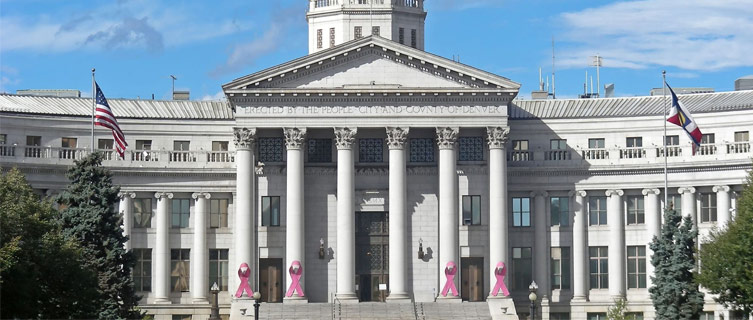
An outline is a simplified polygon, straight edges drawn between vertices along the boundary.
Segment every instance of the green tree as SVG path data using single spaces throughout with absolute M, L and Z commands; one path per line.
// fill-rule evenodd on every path
M 690 217 L 682 218 L 673 208 L 664 211 L 664 222 L 660 236 L 654 238 L 649 247 L 654 252 L 651 261 L 655 269 L 655 274 L 652 278 L 653 285 L 649 290 L 656 312 L 656 319 L 698 319 L 704 304 L 703 295 L 694 279 L 693 272 L 696 263 L 695 250 L 697 231 L 694 227 Z
M 628 319 L 625 314 L 628 312 L 627 303 L 624 298 L 616 298 L 613 305 L 608 308 L 607 313 L 607 319 L 612 320 L 624 320 Z
M 61 213 L 60 219 L 64 234 L 68 239 L 73 239 L 79 243 L 87 260 L 87 266 L 97 274 L 100 297 L 93 302 L 97 307 L 97 317 L 105 319 L 126 318 L 141 318 L 143 314 L 136 308 L 139 298 L 136 294 L 131 273 L 135 263 L 134 256 L 123 247 L 128 238 L 122 234 L 122 219 L 113 209 L 118 199 L 119 187 L 113 186 L 111 172 L 101 165 L 102 153 L 94 153 L 75 162 L 66 175 L 71 182 L 57 198 L 57 202 L 67 207 Z
M 56 221 L 57 212 L 49 200 L 40 200 L 26 180 L 21 172 L 15 168 L 0 176 L 0 317 L 4 319 L 9 318 L 92 318 L 96 316 L 95 308 L 88 302 L 97 297 L 96 286 L 97 282 L 95 274 L 85 267 L 81 248 L 74 242 L 65 240 Z
M 697 278 L 698 282 L 714 294 L 718 295 L 715 300 L 732 309 L 741 310 L 746 314 L 751 314 L 753 310 L 753 171 L 748 175 L 748 180 L 740 198 L 738 199 L 736 217 L 724 228 L 712 231 L 709 238 L 709 242 L 703 245 L 700 252 L 700 260 L 702 264 Z

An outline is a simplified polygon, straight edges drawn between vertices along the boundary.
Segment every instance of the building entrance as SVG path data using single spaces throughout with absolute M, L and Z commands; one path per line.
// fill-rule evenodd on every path
M 356 274 L 357 294 L 360 301 L 377 301 L 384 302 L 388 293 L 388 260 L 389 252 L 388 243 L 389 237 L 388 216 L 387 212 L 356 212 Z
M 465 258 L 461 258 L 461 278 L 462 282 L 461 289 L 461 297 L 463 301 L 484 301 L 484 289 L 483 291 L 484 276 L 483 257 L 467 257 Z
M 261 301 L 266 302 L 282 302 L 282 280 L 282 258 L 269 258 L 267 259 L 259 259 L 259 271 L 260 285 Z

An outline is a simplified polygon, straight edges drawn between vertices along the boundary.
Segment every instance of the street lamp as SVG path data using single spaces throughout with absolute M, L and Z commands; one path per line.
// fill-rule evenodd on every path
M 255 320 L 258 320 L 259 318 L 259 311 L 261 295 L 259 291 L 255 292 L 254 291 L 253 298 L 255 301 L 254 305 L 255 313 Z
M 211 310 L 209 318 L 209 320 L 219 320 L 221 319 L 219 314 L 218 299 L 219 287 L 216 281 L 214 283 L 211 288 L 210 291 L 212 295 L 212 303 Z
M 535 319 L 536 304 L 537 296 L 536 292 L 538 288 L 537 284 L 533 280 L 532 282 L 529 286 L 529 296 L 528 296 L 531 303 L 530 306 L 530 319 L 533 320 Z

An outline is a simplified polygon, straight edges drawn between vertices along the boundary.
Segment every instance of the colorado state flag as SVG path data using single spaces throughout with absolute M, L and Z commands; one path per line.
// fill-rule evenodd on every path
M 697 147 L 699 147 L 701 142 L 702 134 L 700 130 L 688 111 L 680 101 L 670 86 L 667 84 L 672 97 L 672 107 L 667 121 L 683 128 L 693 142 L 692 154 L 695 155 Z

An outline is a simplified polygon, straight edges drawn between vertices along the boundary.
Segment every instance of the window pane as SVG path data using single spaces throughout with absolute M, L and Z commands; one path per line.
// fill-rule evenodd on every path
M 480 201 L 480 196 L 473 196 L 472 199 L 473 203 L 472 204 L 472 224 L 477 225 L 481 224 L 481 215 L 480 208 L 481 206 Z
M 435 162 L 434 151 L 434 142 L 433 138 L 411 138 L 410 141 L 410 162 Z

